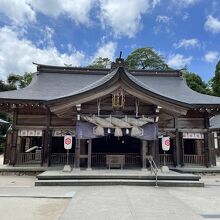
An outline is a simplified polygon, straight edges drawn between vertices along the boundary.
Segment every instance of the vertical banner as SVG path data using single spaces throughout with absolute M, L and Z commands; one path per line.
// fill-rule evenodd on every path
M 70 135 L 65 135 L 64 138 L 64 147 L 66 150 L 70 150 L 72 147 L 72 136 Z
M 162 137 L 162 148 L 164 151 L 168 151 L 170 148 L 170 137 Z

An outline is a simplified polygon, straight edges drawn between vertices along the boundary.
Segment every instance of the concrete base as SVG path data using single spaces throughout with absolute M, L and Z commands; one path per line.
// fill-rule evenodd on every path
M 141 171 L 147 172 L 149 170 L 146 168 L 142 168 Z
M 80 168 L 77 168 L 73 167 L 72 172 L 76 171 L 80 171 Z
M 72 169 L 71 169 L 70 165 L 65 165 L 62 171 L 65 172 L 71 172 Z
M 86 171 L 92 171 L 92 168 L 87 168 Z
M 168 166 L 162 166 L 161 168 L 161 172 L 164 173 L 169 173 L 170 171 Z

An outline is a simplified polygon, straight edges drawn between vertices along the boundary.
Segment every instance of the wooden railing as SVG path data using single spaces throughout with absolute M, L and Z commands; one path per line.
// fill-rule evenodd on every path
M 173 165 L 174 163 L 173 158 L 173 154 L 165 154 L 165 159 L 166 165 Z M 160 160 L 160 165 L 163 165 L 164 163 L 164 154 L 160 154 L 159 156 Z
M 17 154 L 16 163 L 18 165 L 33 164 L 40 164 L 41 162 L 41 154 L 39 153 L 19 153 Z
M 62 165 L 66 164 L 67 160 L 67 154 L 65 153 L 52 153 L 51 156 L 51 164 L 54 165 Z M 69 164 L 73 164 L 74 162 L 74 155 L 75 154 L 71 153 L 69 155 Z
M 184 155 L 184 163 L 187 164 L 193 164 L 204 165 L 205 159 L 204 155 Z
M 116 154 L 112 153 L 92 153 L 92 166 L 105 166 L 106 164 L 106 155 L 125 155 L 125 165 L 140 165 L 141 163 L 141 159 L 140 154 L 136 153 L 114 153 Z
M 92 153 L 91 161 L 92 165 L 96 165 L 98 166 L 102 165 L 105 166 L 106 162 L 106 153 Z

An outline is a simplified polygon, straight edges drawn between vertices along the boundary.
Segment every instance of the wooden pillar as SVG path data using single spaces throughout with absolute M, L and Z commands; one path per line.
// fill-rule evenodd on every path
M 180 148 L 179 153 L 179 162 L 181 166 L 184 166 L 184 143 L 183 136 L 182 132 L 178 132 L 179 136 L 179 150 Z
M 47 131 L 48 137 L 47 150 L 48 154 L 47 161 L 47 165 L 50 166 L 51 164 L 51 156 L 52 148 L 51 150 L 52 144 L 52 130 L 48 129 L 48 133 Z
M 155 155 L 155 159 L 154 159 L 157 166 L 158 168 L 160 164 L 159 151 L 159 138 L 155 139 L 157 140 L 154 140 L 153 144 Z
M 209 132 L 208 130 L 205 134 L 204 132 L 204 147 L 205 161 L 205 165 L 206 167 L 210 167 L 211 165 L 211 144 L 209 140 Z M 204 121 L 204 125 L 206 129 L 209 129 L 209 119 L 207 115 Z
M 42 133 L 42 139 L 41 154 L 41 166 L 43 166 L 43 165 L 45 161 L 44 162 L 45 154 L 44 156 L 45 152 L 44 154 L 45 148 L 45 143 L 46 145 L 45 139 L 46 135 L 45 132 L 47 131 L 43 130 Z
M 17 153 L 21 153 L 21 137 L 19 135 L 17 138 L 17 151 L 16 149 Z
M 18 131 L 16 129 L 17 119 L 18 109 L 16 108 L 14 108 L 13 113 L 13 121 L 12 126 L 11 147 L 10 163 L 10 164 L 14 166 L 16 163 L 17 151 L 16 153 L 17 141 Z
M 14 166 L 16 164 L 16 160 L 17 156 L 16 147 L 17 141 L 18 131 L 14 129 L 12 132 L 11 149 L 10 162 L 11 163 L 9 164 Z
M 47 164 L 47 166 L 50 166 L 51 150 L 52 133 L 51 129 L 50 131 L 51 115 L 50 110 L 51 109 L 47 108 L 47 114 L 46 125 L 46 129 L 44 130 L 42 135 L 43 135 L 42 153 L 41 156 L 41 166 L 44 166 L 42 165 Z
M 210 167 L 211 165 L 210 156 L 209 141 L 209 136 L 207 132 L 205 133 L 204 134 L 204 147 L 205 161 L 205 165 L 206 167 Z
M 142 140 L 142 169 L 146 169 L 146 150 L 147 142 L 148 141 Z
M 79 167 L 80 169 L 80 139 L 76 138 L 75 141 L 76 139 L 75 149 L 75 153 L 74 164 L 74 168 L 78 169 Z
M 175 135 L 174 147 L 173 151 L 174 150 L 173 152 L 174 166 L 179 166 L 181 165 L 180 160 L 180 149 L 181 151 L 180 146 L 180 132 L 179 134 L 178 130 L 176 130 Z
M 176 117 L 174 117 L 174 128 L 176 129 L 175 134 L 175 136 L 173 142 L 174 140 L 173 144 L 174 142 L 173 149 L 173 160 L 174 166 L 176 166 L 180 165 L 180 148 L 179 139 L 178 124 L 178 118 Z
M 211 133 L 209 133 L 209 141 L 210 157 L 211 158 L 210 161 L 211 165 L 216 166 L 217 162 L 216 164 L 216 155 L 217 153 L 215 147 L 215 136 L 213 132 Z
M 87 165 L 87 170 L 91 170 L 91 162 L 92 148 L 92 139 L 91 139 L 89 140 L 88 141 L 88 165 L 87 163 L 88 167 Z
M 12 130 L 14 130 L 17 124 L 18 112 L 18 108 L 14 108 L 13 111 L 13 119 L 12 126 Z
M 4 162 L 2 163 L 6 164 L 9 164 L 10 162 L 11 153 L 12 139 L 12 131 L 9 131 L 8 129 L 6 136 L 6 144 L 4 150 Z

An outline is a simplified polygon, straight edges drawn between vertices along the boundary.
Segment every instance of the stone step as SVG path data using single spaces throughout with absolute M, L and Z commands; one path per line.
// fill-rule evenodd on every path
M 41 174 L 37 176 L 38 181 L 39 180 L 76 180 L 74 179 L 87 180 L 91 179 L 102 180 L 107 179 L 116 180 L 120 179 L 127 180 L 155 180 L 155 176 L 153 175 L 118 175 L 110 174 L 112 175 L 106 174 L 99 175 L 91 174 L 87 174 L 89 175 L 83 174 L 67 174 L 53 175 Z M 199 181 L 201 177 L 199 176 L 193 175 L 189 174 L 191 175 L 158 175 L 158 180 L 166 180 L 185 181 Z
M 145 186 L 155 186 L 155 180 L 141 180 L 121 179 L 72 179 L 70 180 L 38 180 L 35 182 L 35 186 L 101 186 L 116 185 Z M 204 183 L 199 181 L 184 181 L 164 180 L 159 180 L 158 182 L 158 186 L 169 187 L 204 187 Z

